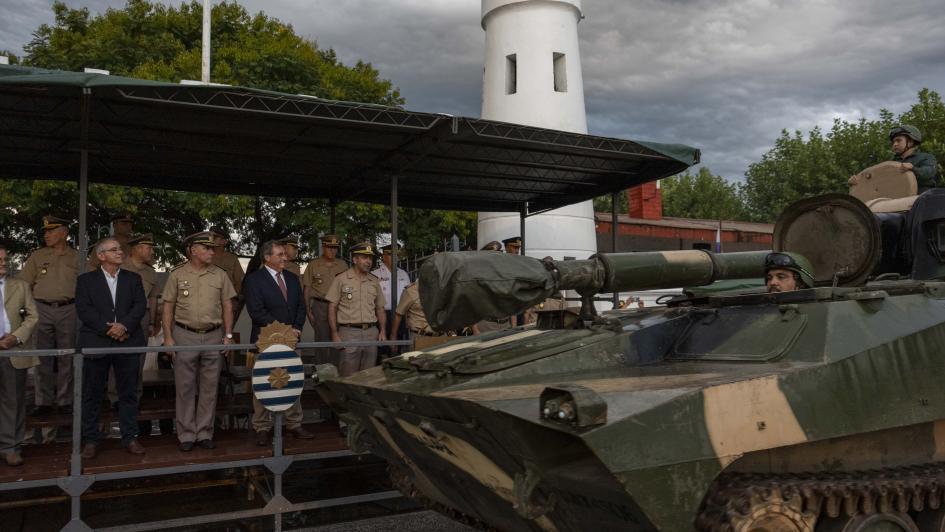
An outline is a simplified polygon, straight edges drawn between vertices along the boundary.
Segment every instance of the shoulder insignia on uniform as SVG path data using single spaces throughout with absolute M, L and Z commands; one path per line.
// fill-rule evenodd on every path
M 346 273 L 348 271 L 346 270 L 341 272 L 340 272 L 336 274 L 335 273 L 335 277 L 339 276 Z
M 368 273 L 368 276 L 375 279 L 375 280 L 379 280 L 379 278 L 375 275 L 372 273 Z
M 187 264 L 188 264 L 189 261 L 186 260 L 182 262 L 175 265 L 171 268 L 171 271 L 177 270 L 178 269 Z

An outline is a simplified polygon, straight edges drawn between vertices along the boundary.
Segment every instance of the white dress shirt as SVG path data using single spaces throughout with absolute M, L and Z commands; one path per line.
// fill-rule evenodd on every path
M 117 282 L 118 275 L 120 268 L 116 271 L 114 277 L 110 274 L 103 268 L 101 268 L 105 276 L 106 281 L 111 294 L 111 298 L 114 306 L 116 304 Z
M 381 262 L 379 267 L 370 273 L 376 276 L 379 280 L 382 291 L 385 297 L 385 311 L 391 311 L 391 274 L 385 263 Z M 406 286 L 410 284 L 409 276 L 406 271 L 399 268 L 397 270 L 397 283 L 398 303 Z
M 3 316 L 4 318 L 0 324 L 0 336 L 11 332 L 11 325 L 8 314 L 4 308 Z M 0 298 L 0 299 L 5 305 L 6 299 L 6 293 L 5 291 L 7 283 L 7 276 L 2 276 L 4 277 L 0 277 L 0 293 L 4 297 Z

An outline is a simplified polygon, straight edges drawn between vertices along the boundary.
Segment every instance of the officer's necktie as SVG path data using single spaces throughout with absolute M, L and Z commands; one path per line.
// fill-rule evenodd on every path
M 4 293 L 3 289 L 4 279 L 0 277 L 0 337 L 4 336 L 7 333 L 5 324 L 6 320 L 6 313 L 5 306 Z
M 287 302 L 287 288 L 282 276 L 282 272 L 278 272 L 276 276 L 278 285 L 283 296 Z

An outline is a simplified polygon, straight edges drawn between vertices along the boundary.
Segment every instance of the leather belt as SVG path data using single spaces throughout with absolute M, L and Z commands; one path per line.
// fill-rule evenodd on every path
M 204 329 L 199 329 L 187 326 L 181 323 L 182 322 L 175 321 L 175 325 L 188 331 L 200 334 L 204 334 L 209 333 L 218 329 L 222 326 L 218 325 L 208 328 Z
M 312 296 L 311 299 L 326 303 L 331 303 L 327 299 L 315 296 Z
M 371 322 L 369 323 L 341 323 L 337 324 L 341 327 L 344 327 L 360 329 L 366 329 L 377 326 L 377 322 Z
M 410 331 L 418 335 L 431 337 L 435 337 L 442 336 L 442 334 L 441 333 L 433 332 L 426 332 L 422 329 L 416 329 Z
M 45 300 L 37 299 L 35 301 L 42 304 L 53 307 L 59 307 L 71 305 L 75 302 L 74 298 L 70 298 L 62 301 L 49 301 Z

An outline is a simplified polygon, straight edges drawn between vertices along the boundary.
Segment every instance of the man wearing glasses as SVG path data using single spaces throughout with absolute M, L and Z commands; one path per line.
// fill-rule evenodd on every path
M 121 244 L 115 237 L 109 237 L 98 243 L 95 250 L 100 265 L 100 269 L 80 275 L 76 283 L 76 312 L 80 323 L 79 344 L 81 348 L 137 347 L 146 346 L 146 338 L 142 328 L 142 321 L 147 311 L 147 301 L 140 275 L 121 267 L 125 259 Z M 85 442 L 82 454 L 83 459 L 96 458 L 100 437 L 99 416 L 110 368 L 114 368 L 119 404 L 119 423 L 123 447 L 132 454 L 142 454 L 146 451 L 138 441 L 138 426 L 136 420 L 138 412 L 138 385 L 140 356 L 135 354 L 86 355 L 83 370 L 82 438 Z
M 814 287 L 814 271 L 810 262 L 800 254 L 784 252 L 775 252 L 767 255 L 765 259 L 765 280 L 768 293 L 776 293 L 787 292 Z

